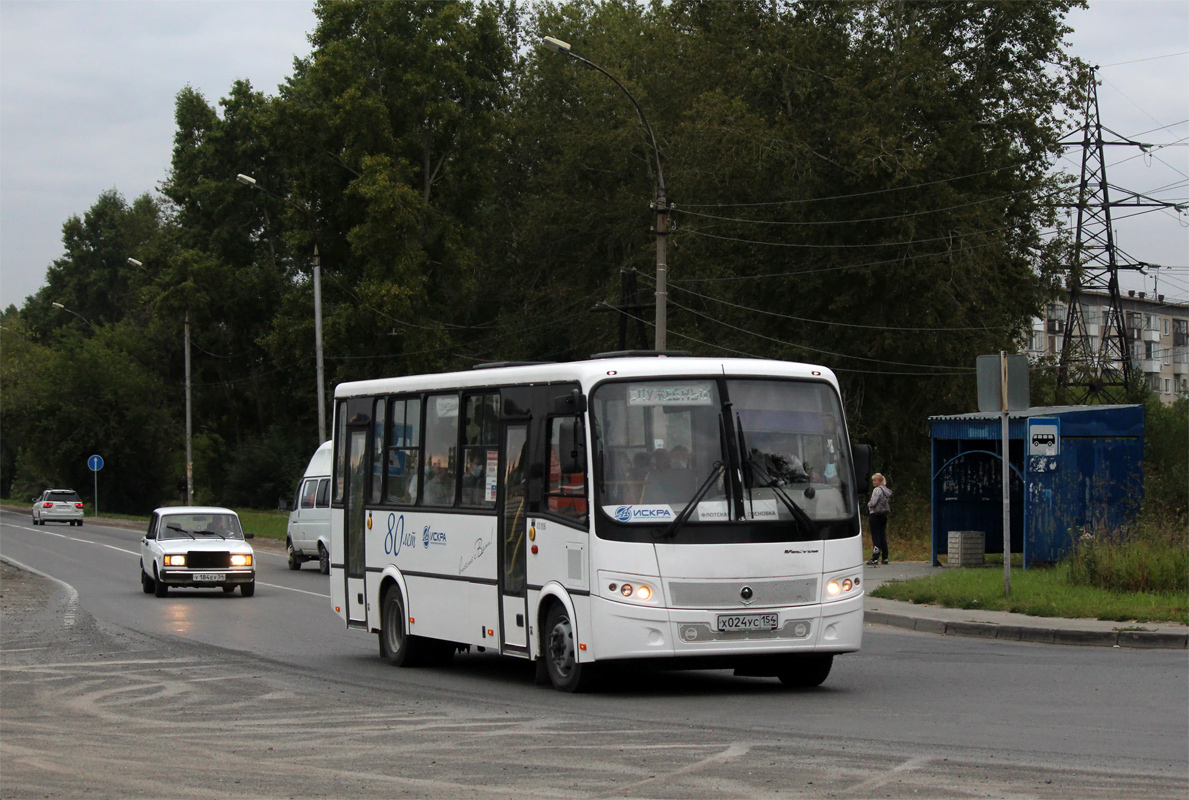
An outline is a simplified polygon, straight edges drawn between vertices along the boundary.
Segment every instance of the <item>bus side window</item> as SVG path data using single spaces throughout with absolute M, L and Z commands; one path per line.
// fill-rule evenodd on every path
M 329 490 L 330 478 L 321 478 L 318 483 L 318 487 L 315 504 L 316 508 L 329 508 Z
M 494 508 L 497 493 L 500 398 L 499 393 L 467 396 L 464 433 L 464 465 L 462 477 L 462 505 L 469 507 Z
M 421 446 L 421 401 L 415 398 L 393 400 L 391 404 L 391 423 L 389 444 L 387 450 L 387 485 L 386 502 L 398 504 L 414 504 L 417 499 Z
M 457 394 L 429 396 L 426 401 L 424 484 L 421 502 L 425 505 L 454 506 L 459 466 L 457 456 L 459 436 L 459 398 Z
M 577 519 L 585 519 L 587 512 L 586 485 L 586 463 L 583 430 L 580 417 L 555 417 L 550 420 L 548 450 L 550 459 L 546 497 L 548 511 Z

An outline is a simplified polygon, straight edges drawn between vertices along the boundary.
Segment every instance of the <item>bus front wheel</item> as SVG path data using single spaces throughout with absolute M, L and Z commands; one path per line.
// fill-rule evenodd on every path
M 781 666 L 777 674 L 783 685 L 792 688 L 810 688 L 820 686 L 826 679 L 830 673 L 834 656 L 830 653 L 788 657 Z
M 550 681 L 557 690 L 568 692 L 581 692 L 591 687 L 594 666 L 579 664 L 573 624 L 568 612 L 560 603 L 555 603 L 548 612 L 544 628 L 543 657 Z

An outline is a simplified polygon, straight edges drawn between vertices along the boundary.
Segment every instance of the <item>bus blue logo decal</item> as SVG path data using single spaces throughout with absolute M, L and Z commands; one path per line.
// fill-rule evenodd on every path
M 387 522 L 388 530 L 385 539 L 385 552 L 395 557 L 399 555 L 402 545 L 415 546 L 416 539 L 415 534 L 406 534 L 404 530 L 404 516 L 397 517 L 394 513 L 389 513 Z
M 430 544 L 440 545 L 447 545 L 447 538 L 445 532 L 431 530 L 430 526 L 426 526 L 423 531 L 422 539 L 424 548 L 429 548 Z
M 630 507 L 624 506 L 620 506 L 615 511 L 615 517 L 618 521 L 625 522 L 630 520 L 631 512 Z

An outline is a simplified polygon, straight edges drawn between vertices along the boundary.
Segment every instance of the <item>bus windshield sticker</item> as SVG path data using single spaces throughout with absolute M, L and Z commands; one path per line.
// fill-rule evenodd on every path
M 714 405 L 713 383 L 707 382 L 681 382 L 668 384 L 653 382 L 642 384 L 628 384 L 627 406 L 709 406 Z

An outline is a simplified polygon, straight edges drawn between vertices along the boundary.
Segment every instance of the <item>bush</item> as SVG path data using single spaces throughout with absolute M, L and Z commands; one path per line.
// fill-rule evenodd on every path
M 1069 582 L 1074 585 L 1088 586 L 1121 592 L 1174 592 L 1184 594 L 1189 592 L 1189 548 L 1182 528 L 1176 527 L 1171 519 L 1154 519 L 1150 513 L 1131 526 L 1112 531 L 1103 529 L 1083 534 L 1066 560 Z

